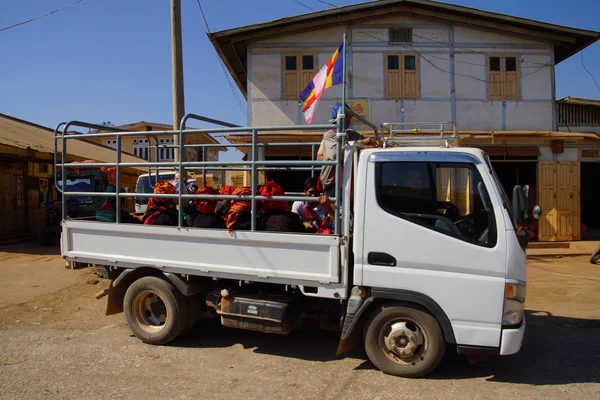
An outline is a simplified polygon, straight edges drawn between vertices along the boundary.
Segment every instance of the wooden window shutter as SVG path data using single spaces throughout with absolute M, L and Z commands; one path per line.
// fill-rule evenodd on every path
M 502 61 L 501 57 L 493 56 L 488 57 L 488 98 L 493 99 L 501 99 L 502 97 L 503 80 L 502 67 Z
M 301 90 L 299 87 L 299 74 L 298 55 L 284 55 L 283 70 L 284 75 L 283 84 L 283 97 L 287 99 L 298 99 Z
M 503 79 L 504 83 L 503 88 L 504 89 L 503 98 L 508 99 L 519 99 L 519 82 L 518 61 L 517 57 L 505 57 L 503 61 L 503 70 L 504 74 Z
M 401 58 L 403 58 L 402 67 L 402 75 L 403 83 L 402 87 L 403 91 L 403 98 L 418 98 L 419 87 L 418 72 L 418 59 L 416 54 L 406 54 Z
M 315 70 L 316 62 L 316 55 L 312 54 L 306 55 L 300 55 L 300 63 L 301 71 L 300 76 L 299 89 L 296 97 L 298 97 L 300 94 L 314 77 L 316 73 L 316 68 Z
M 401 56 L 398 54 L 387 54 L 385 67 L 386 73 L 386 98 L 400 98 L 402 95 L 402 68 L 401 64 L 402 60 Z

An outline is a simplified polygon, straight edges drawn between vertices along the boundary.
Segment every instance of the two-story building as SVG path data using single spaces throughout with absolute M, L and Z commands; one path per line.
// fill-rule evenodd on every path
M 452 122 L 456 124 L 463 144 L 484 148 L 492 158 L 499 176 L 508 192 L 516 184 L 530 184 L 535 189 L 533 194 L 546 212 L 537 229 L 541 240 L 576 240 L 580 238 L 580 216 L 600 202 L 600 194 L 582 204 L 580 198 L 580 182 L 588 182 L 591 176 L 580 176 L 580 165 L 585 149 L 600 148 L 599 135 L 579 131 L 561 132 L 555 86 L 555 65 L 600 39 L 600 32 L 573 28 L 429 0 L 379 0 L 305 14 L 213 33 L 209 37 L 247 101 L 248 124 L 255 126 L 304 124 L 298 95 L 331 56 L 346 34 L 347 94 L 351 104 L 376 125 L 388 122 Z M 327 90 L 316 112 L 314 123 L 324 123 L 330 118 L 331 106 L 341 98 L 341 85 Z M 319 142 L 321 135 L 302 132 L 295 134 L 274 132 L 262 135 L 261 140 Z M 285 148 L 270 148 L 260 157 L 296 159 L 310 157 L 312 151 L 308 148 L 292 151 Z M 302 177 L 289 174 L 286 190 L 297 190 Z M 593 228 L 600 228 L 600 217 L 591 218 L 585 224 Z M 247 139 L 232 134 L 229 138 L 234 144 Z M 585 174 L 597 174 L 600 170 L 597 166 Z
M 173 161 L 175 151 L 173 134 L 166 133 L 157 133 L 151 138 L 146 138 L 138 136 L 134 137 L 124 137 L 121 145 L 123 152 L 128 153 L 148 161 L 157 161 L 156 156 L 158 153 L 158 161 Z M 227 151 L 226 147 L 211 147 L 203 150 L 195 148 L 187 149 L 186 159 L 190 161 L 217 161 L 218 157 L 219 151 Z M 173 129 L 172 125 L 141 121 L 137 122 L 119 126 L 115 128 L 125 130 L 143 132 L 153 132 L 169 131 Z M 186 144 L 218 144 L 220 143 L 209 134 L 191 134 L 186 136 Z M 112 148 L 116 148 L 116 138 L 89 138 L 90 141 L 107 146 Z M 157 148 L 154 136 L 158 142 L 158 148 Z M 98 131 L 90 131 L 95 134 Z

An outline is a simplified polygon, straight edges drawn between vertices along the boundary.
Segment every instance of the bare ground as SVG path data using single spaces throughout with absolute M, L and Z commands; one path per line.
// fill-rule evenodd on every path
M 370 399 L 405 398 L 425 399 L 473 398 L 588 399 L 600 399 L 600 295 L 600 266 L 590 265 L 585 257 L 530 260 L 527 308 L 529 312 L 526 339 L 522 350 L 517 356 L 493 358 L 486 362 L 470 365 L 464 358 L 449 351 L 440 368 L 428 379 L 412 380 L 392 377 L 375 370 L 361 349 L 336 358 L 336 336 L 318 331 L 299 331 L 287 336 L 268 335 L 224 328 L 214 321 L 203 320 L 192 333 L 167 346 L 148 346 L 131 336 L 121 315 L 104 317 L 105 301 L 94 300 L 93 295 L 108 284 L 94 275 L 91 269 L 68 271 L 55 251 L 26 246 L 0 249 L 0 399 L 67 398 L 71 399 L 136 398 L 182 399 L 195 398 L 226 399 L 311 398 L 366 398 Z

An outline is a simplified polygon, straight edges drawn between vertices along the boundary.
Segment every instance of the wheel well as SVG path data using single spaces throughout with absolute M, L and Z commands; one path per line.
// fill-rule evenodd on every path
M 385 304 L 392 304 L 401 305 L 413 308 L 418 309 L 431 315 L 436 319 L 441 328 L 447 343 L 452 344 L 456 343 L 454 333 L 449 319 L 439 305 L 429 297 L 415 292 L 395 292 L 392 297 L 390 294 L 384 297 L 374 289 L 373 292 L 373 299 L 361 313 L 359 318 L 352 329 L 352 334 L 359 334 L 363 331 L 365 323 L 373 311 Z
M 151 276 L 157 277 L 162 279 L 166 279 L 166 277 L 162 271 L 151 267 L 141 267 L 133 269 L 126 269 L 122 271 L 116 279 L 111 282 L 111 286 L 109 290 L 106 315 L 111 315 L 123 312 L 123 302 L 125 294 L 130 285 L 137 280 L 144 277 Z

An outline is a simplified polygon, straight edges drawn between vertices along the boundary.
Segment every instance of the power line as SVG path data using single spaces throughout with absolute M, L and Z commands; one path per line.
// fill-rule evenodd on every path
M 315 9 L 303 3 L 298 0 L 293 0 L 293 1 L 302 6 L 312 11 L 316 11 Z
M 230 76 L 222 59 L 217 55 L 221 68 L 225 76 L 227 83 L 230 88 L 235 100 L 243 114 L 247 117 L 247 112 L 243 106 L 243 100 L 240 100 L 238 93 L 236 91 L 234 86 L 230 80 Z M 200 0 L 196 0 L 201 13 L 208 33 L 210 34 L 211 32 L 209 25 L 201 4 Z
M 207 29 L 208 33 L 211 33 L 211 31 L 205 15 L 203 9 L 199 0 L 197 0 L 197 3 L 204 21 L 205 25 Z
M 478 81 L 485 82 L 489 82 L 488 80 L 479 78 L 471 75 L 463 74 L 446 70 L 436 65 L 430 60 L 427 57 L 437 58 L 446 61 L 446 59 L 442 57 L 431 55 L 426 56 L 418 51 L 412 46 L 407 44 L 406 47 L 408 47 L 415 53 L 419 55 L 422 59 L 435 68 L 443 72 L 448 73 L 452 73 L 456 76 L 461 76 L 471 78 Z M 549 63 L 542 65 L 536 70 L 511 79 L 500 81 L 494 81 L 494 83 L 504 83 L 514 81 L 526 76 L 539 72 L 542 68 L 552 65 Z M 387 41 L 377 37 L 370 34 L 362 33 L 373 38 L 380 41 L 387 43 Z M 480 66 L 485 66 L 485 65 L 466 62 L 464 63 Z M 459 62 L 458 59 L 454 61 Z
M 585 65 L 583 55 L 583 49 L 581 52 L 581 61 L 582 65 L 586 72 L 590 75 L 594 82 L 599 91 L 600 90 L 600 86 L 593 75 L 587 68 Z
M 328 5 L 335 8 L 342 8 L 338 6 L 328 2 L 321 0 L 316 0 L 319 1 L 321 3 Z
M 10 26 L 5 27 L 0 29 L 0 32 L 13 28 L 32 22 L 43 18 L 63 10 L 72 6 L 84 0 L 76 0 L 76 1 L 72 3 L 55 10 L 52 11 L 40 16 L 24 21 L 18 23 Z
M 448 47 L 451 45 L 448 43 L 421 36 L 412 32 L 412 36 L 416 37 L 435 43 L 443 45 L 444 47 Z M 453 45 L 454 48 L 462 49 L 474 54 L 484 55 L 485 56 L 490 55 L 487 53 L 481 52 L 473 50 L 471 48 L 464 46 L 459 46 Z M 328 5 L 332 7 L 341 9 L 346 12 L 350 14 L 355 14 L 353 11 L 346 10 L 341 7 L 326 1 L 320 0 L 316 0 L 322 3 Z M 547 66 L 552 64 L 546 63 L 540 63 L 532 61 L 521 60 L 522 63 L 525 63 L 543 66 Z M 364 32 L 361 32 L 362 35 L 368 36 L 380 41 L 387 43 L 387 41 L 381 39 Z M 479 64 L 467 62 L 465 61 L 455 60 L 455 62 L 461 63 L 482 66 L 486 66 L 483 64 Z M 372 18 L 362 17 L 366 20 L 375 22 L 376 20 Z M 437 56 L 432 58 L 438 58 Z
M 410 48 L 413 52 L 417 54 L 425 61 L 437 69 L 443 72 L 473 79 L 479 81 L 489 83 L 488 80 L 479 78 L 474 76 L 445 70 L 436 65 L 423 54 L 415 49 L 412 45 L 406 44 L 405 46 Z M 514 81 L 526 76 L 539 72 L 542 68 L 547 67 L 552 65 L 552 63 L 541 64 L 543 63 L 530 62 L 533 64 L 542 65 L 534 71 L 503 81 L 494 81 L 494 83 L 504 83 Z M 447 43 L 434 40 L 413 33 L 411 35 L 443 45 L 445 47 L 450 45 Z M 387 43 L 387 41 L 364 32 L 361 32 L 362 34 L 370 37 L 382 42 Z M 468 49 L 470 52 L 487 56 L 489 54 L 473 51 L 465 47 L 455 46 L 458 48 Z M 316 0 L 322 3 L 327 4 L 333 7 L 343 9 L 343 8 L 321 0 Z M 455 62 L 460 62 L 473 65 L 482 66 L 486 65 L 455 60 Z M 371 18 L 366 17 L 365 19 L 369 21 L 375 21 Z M 441 57 L 432 56 L 432 58 L 445 59 Z M 343 10 L 348 13 L 355 14 L 348 10 Z M 518 61 L 525 62 L 523 59 Z

